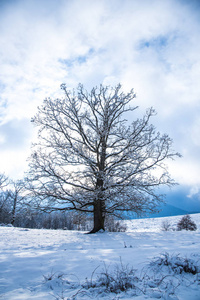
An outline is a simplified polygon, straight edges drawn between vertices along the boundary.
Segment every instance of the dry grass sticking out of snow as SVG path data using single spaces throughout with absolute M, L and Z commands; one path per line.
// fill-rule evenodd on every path
M 182 216 L 164 218 L 131 220 L 126 222 L 128 228 L 127 232 L 101 233 L 87 235 L 82 232 L 58 230 L 28 229 L 9 227 L 0 227 L 0 299 L 11 300 L 35 299 L 40 300 L 62 299 L 66 300 L 79 299 L 132 299 L 136 296 L 136 300 L 147 299 L 164 299 L 199 300 L 200 290 L 200 214 L 190 215 L 197 226 L 197 231 L 173 231 Z M 162 223 L 167 220 L 172 229 L 168 231 L 162 231 Z

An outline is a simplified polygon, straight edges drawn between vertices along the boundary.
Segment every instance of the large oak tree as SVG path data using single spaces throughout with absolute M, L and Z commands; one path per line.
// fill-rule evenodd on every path
M 113 88 L 102 86 L 94 88 L 88 93 L 81 84 L 73 91 L 68 90 L 65 84 L 61 84 L 64 94 L 64 98 L 53 100 L 49 98 L 45 100 L 42 106 L 38 108 L 38 112 L 32 120 L 39 129 L 39 141 L 34 145 L 32 155 L 30 159 L 30 168 L 27 179 L 30 189 L 34 194 L 40 207 L 48 211 L 59 210 L 74 210 L 93 214 L 94 222 L 92 233 L 104 229 L 105 216 L 109 214 L 119 216 L 128 211 L 139 213 L 149 211 L 153 212 L 162 199 L 162 195 L 158 194 L 158 188 L 163 185 L 170 185 L 174 184 L 168 172 L 164 162 L 168 159 L 180 155 L 172 150 L 172 141 L 167 134 L 161 135 L 150 122 L 151 117 L 155 115 L 155 111 L 150 107 L 142 118 L 135 118 L 137 108 L 132 106 L 135 96 L 133 89 L 128 93 L 123 92 L 120 85 Z M 132 122 L 125 119 L 134 118 Z

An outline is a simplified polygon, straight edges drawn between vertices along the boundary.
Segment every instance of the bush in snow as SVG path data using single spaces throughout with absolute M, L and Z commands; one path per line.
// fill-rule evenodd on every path
M 94 271 L 90 280 L 86 279 L 85 283 L 81 284 L 84 289 L 91 289 L 91 288 L 95 290 L 99 293 L 116 293 L 124 292 L 130 289 L 134 290 L 136 296 L 137 292 L 137 283 L 142 280 L 140 280 L 136 275 L 136 270 L 131 267 L 127 266 L 129 265 L 124 266 L 121 261 L 121 264 L 116 266 L 113 271 L 109 271 L 105 264 L 104 266 L 104 270 L 100 273 L 95 281 L 93 281 L 93 277 Z
M 0 223 L 0 226 L 3 227 L 13 227 L 13 225 L 12 224 L 8 224 Z
M 161 225 L 162 232 L 163 231 L 169 231 L 171 229 L 171 225 L 169 221 L 168 220 L 164 220 Z
M 181 257 L 178 255 L 171 255 L 170 257 L 169 253 L 163 253 L 165 254 L 161 254 L 161 256 L 153 259 L 150 265 L 155 270 L 160 270 L 164 267 L 167 267 L 170 272 L 170 273 L 179 274 L 186 273 L 190 273 L 194 275 L 200 273 L 200 266 L 198 262 L 192 259 L 185 257 Z
M 145 288 L 145 295 L 147 295 L 151 298 L 174 299 L 178 299 L 176 295 L 176 291 L 178 288 L 181 289 L 181 286 L 189 286 L 195 284 L 199 285 L 200 266 L 199 259 L 199 255 L 191 255 L 191 258 L 183 257 L 179 255 L 169 255 L 168 253 L 164 253 L 159 256 L 151 261 L 143 279 L 144 284 Z
M 124 224 L 117 220 L 112 216 L 107 216 L 105 222 L 105 229 L 110 232 L 124 232 L 128 229 L 127 228 L 126 224 Z
M 184 215 L 178 223 L 177 226 L 177 230 L 179 231 L 184 229 L 187 230 L 193 231 L 197 230 L 197 227 L 195 223 L 194 222 L 193 220 L 192 222 L 190 215 L 185 215 L 185 217 Z
M 170 255 L 165 253 L 156 258 L 153 259 L 147 267 L 141 272 L 128 265 L 124 265 L 120 258 L 120 263 L 114 267 L 109 269 L 105 264 L 103 270 L 97 274 L 98 266 L 91 274 L 90 278 L 81 283 L 76 275 L 69 274 L 55 273 L 51 272 L 46 276 L 44 276 L 45 281 L 45 285 L 51 289 L 51 295 L 57 299 L 70 300 L 80 299 L 85 295 L 87 299 L 104 298 L 108 299 L 108 293 L 114 299 L 119 299 L 124 298 L 123 292 L 132 298 L 143 294 L 145 298 L 179 299 L 176 296 L 176 289 L 182 286 L 195 284 L 199 285 L 200 281 L 200 270 L 199 255 L 194 255 L 190 258 L 181 257 L 178 255 Z M 71 296 L 66 298 L 66 293 L 69 293 L 69 289 Z

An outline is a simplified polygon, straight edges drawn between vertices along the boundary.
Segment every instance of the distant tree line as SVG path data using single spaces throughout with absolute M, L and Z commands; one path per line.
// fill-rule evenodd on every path
M 0 226 L 8 225 L 10 224 L 16 227 L 42 229 L 40 228 L 49 229 L 54 229 L 77 230 L 88 231 L 91 227 L 92 221 L 92 217 L 77 211 L 54 211 L 50 213 L 34 208 L 29 204 L 34 200 L 29 198 L 31 197 L 26 194 L 26 190 L 24 182 L 22 180 L 16 182 L 12 181 L 7 177 L 3 174 L 0 174 Z M 122 224 L 113 217 L 110 216 L 106 218 L 105 226 L 106 230 L 111 231 L 126 231 L 126 226 Z
M 58 229 L 79 230 L 88 230 L 88 226 L 87 223 L 89 219 L 84 215 L 78 212 L 56 212 L 48 213 L 32 207 L 30 204 L 33 201 L 27 193 L 24 183 L 22 180 L 15 182 L 11 180 L 6 176 L 4 174 L 0 174 L 0 224 L 10 224 L 17 227 L 34 228 Z

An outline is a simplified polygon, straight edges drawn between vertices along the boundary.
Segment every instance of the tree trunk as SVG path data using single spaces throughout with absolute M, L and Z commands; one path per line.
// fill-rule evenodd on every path
M 100 199 L 98 199 L 95 204 L 94 207 L 94 211 L 93 215 L 94 219 L 93 218 L 94 222 L 93 229 L 88 233 L 95 233 L 101 230 L 105 231 L 104 224 L 105 219 L 104 206 L 104 201 Z
M 14 199 L 13 207 L 12 211 L 12 215 L 11 224 L 14 225 L 15 219 L 16 210 L 17 200 L 17 194 L 16 192 Z
M 103 194 L 104 192 L 104 172 L 105 168 L 106 152 L 106 139 L 104 135 L 101 137 L 102 141 L 102 147 L 100 157 L 100 159 L 98 159 L 99 165 L 99 173 L 97 177 L 96 186 L 96 191 L 98 191 L 97 196 L 98 194 L 97 198 L 94 203 L 94 226 L 90 233 L 95 233 L 101 230 L 105 231 L 104 225 L 105 217 L 105 202 Z M 105 127 L 103 132 L 105 132 L 107 127 L 107 118 L 104 125 L 104 127 Z

